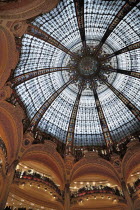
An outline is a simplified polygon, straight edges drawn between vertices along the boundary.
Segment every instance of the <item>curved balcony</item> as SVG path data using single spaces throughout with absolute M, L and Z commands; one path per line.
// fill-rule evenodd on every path
M 117 202 L 124 204 L 122 203 L 126 204 L 126 202 L 123 195 L 121 191 L 120 192 L 117 188 L 113 188 L 106 186 L 105 186 L 100 185 L 100 186 L 96 187 L 98 186 L 84 187 L 78 190 L 78 192 L 72 194 L 71 197 L 71 204 L 73 205 L 78 203 L 82 203 L 85 200 L 95 199 L 96 200 L 100 199 L 109 200 L 114 203 L 119 203 Z
M 119 196 L 122 196 L 123 197 L 122 191 L 121 193 L 118 189 L 119 188 L 112 188 L 107 186 L 103 186 L 101 185 L 99 186 L 93 186 L 80 188 L 77 192 L 72 194 L 71 197 L 71 198 L 75 197 L 79 197 L 80 195 L 80 197 L 85 195 L 97 193 L 104 193 L 111 194 Z
M 57 199 L 56 200 L 62 203 L 63 203 L 63 191 L 61 191 L 55 183 L 50 179 L 47 177 L 39 175 L 41 174 L 36 173 L 30 174 L 26 172 L 20 173 L 22 172 L 16 171 L 14 179 L 14 183 L 23 185 L 24 186 L 27 182 L 31 185 L 29 186 L 35 185 L 39 188 L 44 188 L 46 192 L 47 191 L 50 191 L 50 195 L 51 193 L 53 197 Z
M 133 200 L 134 201 L 138 199 L 140 200 L 140 178 L 138 178 L 133 184 L 133 186 L 128 185 L 128 188 L 131 196 Z

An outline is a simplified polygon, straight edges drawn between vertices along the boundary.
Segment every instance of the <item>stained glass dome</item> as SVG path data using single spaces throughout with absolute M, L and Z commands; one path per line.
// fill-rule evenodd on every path
M 37 128 L 44 132 L 48 133 L 65 143 L 67 139 L 73 138 L 74 145 L 81 146 L 88 145 L 103 146 L 112 142 L 118 142 L 127 135 L 128 135 L 140 129 L 140 85 L 139 81 L 140 75 L 140 46 L 139 42 L 140 36 L 140 26 L 139 11 L 140 3 L 137 1 L 128 1 L 118 0 L 114 1 L 96 0 L 62 0 L 58 6 L 48 13 L 40 15 L 30 22 L 27 31 L 22 38 L 22 46 L 20 56 L 20 60 L 15 70 L 13 82 L 14 87 L 21 100 L 26 108 L 27 114 L 30 120 L 30 129 L 33 130 Z

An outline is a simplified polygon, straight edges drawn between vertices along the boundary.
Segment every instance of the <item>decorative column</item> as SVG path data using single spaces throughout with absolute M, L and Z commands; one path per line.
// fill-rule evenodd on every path
M 123 193 L 127 202 L 128 206 L 128 210 L 134 210 L 134 205 L 129 193 L 128 189 L 124 180 L 122 178 L 121 184 Z
M 70 177 L 71 173 L 74 163 L 74 159 L 75 159 L 72 154 L 70 154 L 66 156 L 65 159 L 65 179 L 66 181 L 64 195 L 64 209 L 66 210 L 70 210 Z
M 8 168 L 6 174 L 4 175 L 3 176 L 2 184 L 3 183 L 2 189 L 0 193 L 0 209 L 3 210 L 5 207 L 7 200 L 11 184 L 12 184 L 15 172 L 15 169 L 19 161 L 17 160 L 15 160 Z
M 64 209 L 66 210 L 70 210 L 70 185 L 68 182 L 65 186 L 65 190 L 64 201 Z

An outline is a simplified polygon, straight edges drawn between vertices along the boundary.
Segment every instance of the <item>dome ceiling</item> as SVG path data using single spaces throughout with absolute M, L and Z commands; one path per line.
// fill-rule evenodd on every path
M 139 47 L 140 29 L 139 12 L 140 3 L 127 4 L 126 1 L 119 0 L 115 1 L 93 0 L 86 0 L 82 1 L 74 0 L 63 0 L 49 13 L 40 15 L 30 23 L 27 32 L 22 39 L 22 45 L 20 59 L 14 74 L 13 85 L 25 106 L 30 120 L 30 129 L 33 130 L 37 128 L 56 137 L 64 143 L 68 140 L 74 139 L 74 144 L 79 146 L 90 145 L 101 146 L 120 141 L 121 139 L 135 131 L 139 130 L 140 124 L 139 120 L 140 100 L 140 85 L 139 81 L 140 75 L 140 51 Z M 123 9 L 122 15 L 118 12 Z M 117 25 L 113 26 L 114 22 Z

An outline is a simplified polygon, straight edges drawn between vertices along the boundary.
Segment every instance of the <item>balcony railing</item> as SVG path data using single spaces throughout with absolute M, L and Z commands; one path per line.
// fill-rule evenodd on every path
M 61 191 L 57 185 L 50 179 L 48 177 L 42 176 L 41 175 L 37 173 L 33 173 L 31 174 L 25 171 L 24 172 L 16 171 L 15 173 L 14 182 L 19 183 L 19 182 L 23 184 L 25 184 L 25 181 L 30 183 L 30 187 L 33 183 L 38 186 L 38 188 L 42 186 L 45 190 L 53 191 L 52 192 L 53 196 L 55 197 L 56 192 L 57 194 L 57 200 L 62 202 L 63 200 L 63 191 Z
M 81 188 L 78 192 L 72 194 L 71 197 L 71 203 L 72 205 L 76 204 L 81 203 L 85 200 L 94 199 L 96 199 L 109 200 L 115 203 L 116 202 L 122 203 L 126 204 L 126 200 L 125 200 L 123 195 L 121 191 L 119 191 L 116 187 L 115 189 L 107 186 L 103 186 L 99 185 L 101 186 L 91 186 L 90 189 Z
M 128 185 L 128 188 L 130 195 L 132 198 L 134 200 L 140 197 L 140 178 L 138 178 L 133 184 L 133 186 Z
M 104 193 L 116 195 L 119 196 L 120 196 L 124 197 L 123 196 L 122 192 L 117 189 L 119 188 L 112 188 L 107 186 L 103 186 L 102 185 L 98 186 L 93 186 L 80 188 L 79 190 L 71 195 L 71 198 L 79 197 L 91 194 L 98 193 L 102 193 L 106 194 Z

